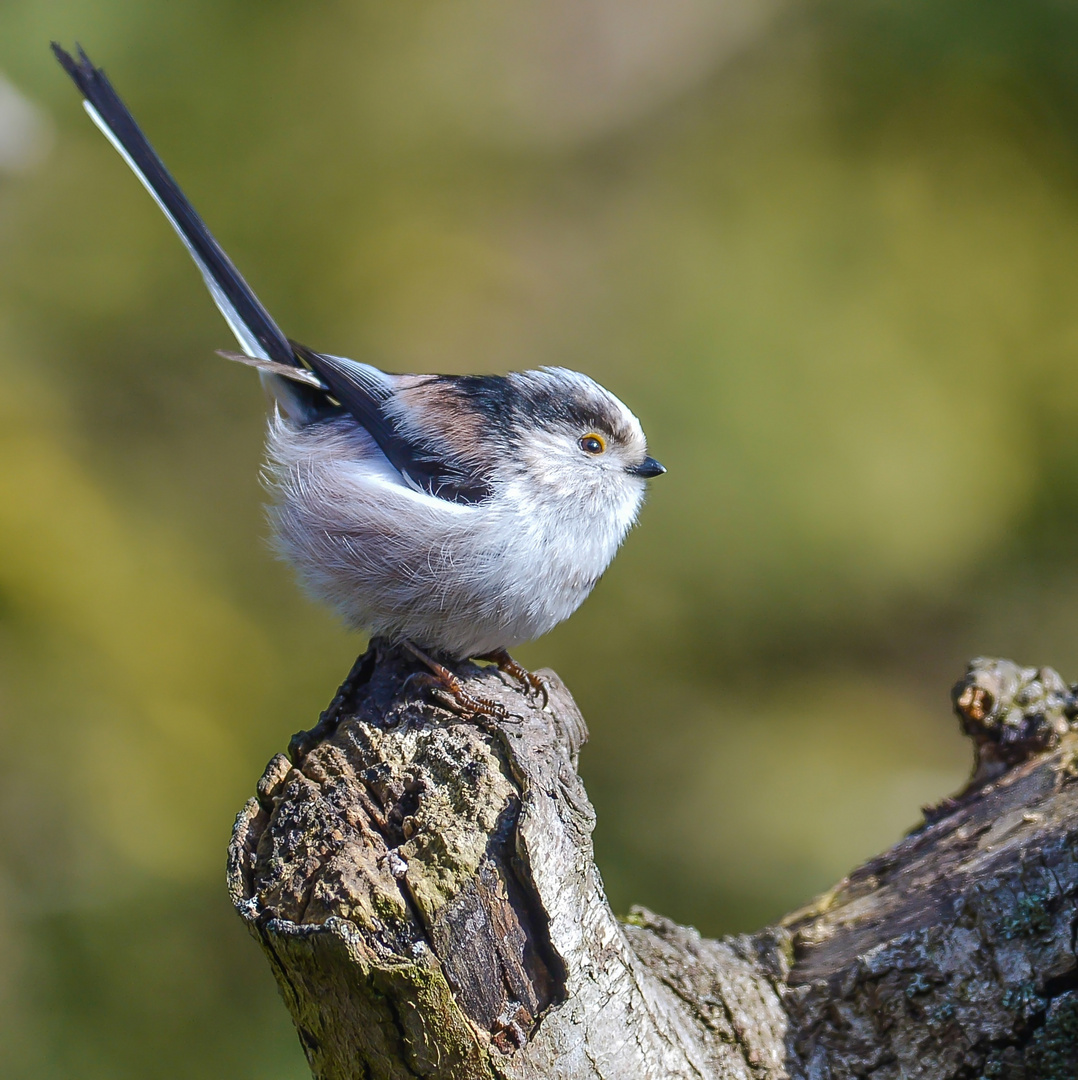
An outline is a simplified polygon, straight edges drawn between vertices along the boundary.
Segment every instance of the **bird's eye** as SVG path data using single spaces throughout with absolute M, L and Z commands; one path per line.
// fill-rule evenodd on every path
M 606 448 L 605 440 L 599 435 L 595 433 L 590 433 L 583 436 L 579 441 L 580 448 L 586 453 L 593 455 L 598 455 L 604 453 Z

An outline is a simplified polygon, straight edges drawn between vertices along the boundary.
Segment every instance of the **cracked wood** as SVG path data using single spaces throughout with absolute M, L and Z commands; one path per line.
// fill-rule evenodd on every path
M 595 1080 L 909 1078 L 928 1080 L 1062 1080 L 1078 1076 L 1078 964 L 1075 957 L 1078 884 L 1078 737 L 1069 726 L 1075 696 L 1053 672 L 979 660 L 955 690 L 956 709 L 977 747 L 979 767 L 968 790 L 926 812 L 926 825 L 804 909 L 756 935 L 714 941 L 639 908 L 620 923 L 608 907 L 592 857 L 593 814 L 575 767 L 587 730 L 566 689 L 551 672 L 548 710 L 491 668 L 459 667 L 472 692 L 500 701 L 512 715 L 507 721 L 464 721 L 425 697 L 410 677 L 416 665 L 377 642 L 354 669 L 316 728 L 294 737 L 290 759 L 277 755 L 237 822 L 229 857 L 229 888 L 237 909 L 267 954 L 316 1078 L 407 1077 Z

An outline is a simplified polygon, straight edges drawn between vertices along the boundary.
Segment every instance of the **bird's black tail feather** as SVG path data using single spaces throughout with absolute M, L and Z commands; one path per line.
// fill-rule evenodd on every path
M 77 60 L 54 42 L 52 48 L 58 60 L 83 94 L 89 115 L 127 162 L 163 210 L 201 271 L 210 292 L 244 351 L 253 356 L 293 366 L 299 363 L 288 341 L 183 194 L 101 69 L 95 67 L 79 46 Z

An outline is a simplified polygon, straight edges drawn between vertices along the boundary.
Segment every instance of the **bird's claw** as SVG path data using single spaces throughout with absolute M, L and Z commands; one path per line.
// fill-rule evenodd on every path
M 414 680 L 433 689 L 442 699 L 451 703 L 451 708 L 464 715 L 489 718 L 500 721 L 508 720 L 511 714 L 502 704 L 491 699 L 475 695 L 466 690 L 464 684 L 455 674 L 410 643 L 405 641 L 404 646 L 429 668 L 429 672 L 415 672 L 405 681 L 405 687 Z
M 549 692 L 545 681 L 536 674 L 525 668 L 510 656 L 506 650 L 498 650 L 480 656 L 476 658 L 494 663 L 500 671 L 508 675 L 519 683 L 525 690 L 530 698 L 540 697 L 542 702 L 541 708 L 546 709 L 549 704 Z
M 459 679 L 453 675 L 449 681 L 429 672 L 415 672 L 406 679 L 405 687 L 414 681 L 431 689 L 441 701 L 454 711 L 464 715 L 488 717 L 492 719 L 503 721 L 511 716 L 502 704 L 493 700 L 472 694 L 465 689 Z

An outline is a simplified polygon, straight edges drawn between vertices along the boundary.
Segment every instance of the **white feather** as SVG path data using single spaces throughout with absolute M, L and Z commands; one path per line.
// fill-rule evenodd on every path
M 326 392 L 329 388 L 318 375 L 306 368 L 280 363 L 260 357 L 254 357 L 225 350 L 217 350 L 218 356 L 253 367 L 262 372 L 307 385 Z

